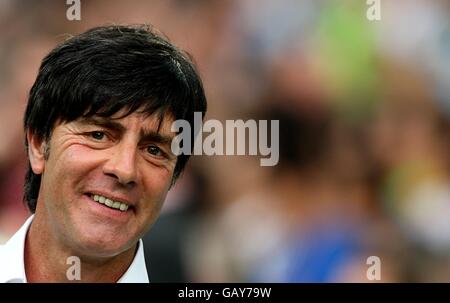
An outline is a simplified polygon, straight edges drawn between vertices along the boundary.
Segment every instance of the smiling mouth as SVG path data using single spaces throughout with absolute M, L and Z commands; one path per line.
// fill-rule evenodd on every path
M 95 194 L 88 194 L 88 195 L 92 200 L 109 208 L 123 212 L 126 212 L 130 206 L 130 205 L 127 204 L 119 201 L 115 201 L 108 198 L 104 196 Z

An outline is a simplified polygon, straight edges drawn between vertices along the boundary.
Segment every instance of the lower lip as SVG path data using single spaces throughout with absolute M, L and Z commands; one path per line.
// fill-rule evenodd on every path
M 88 204 L 93 212 L 100 216 L 107 217 L 108 217 L 115 220 L 124 222 L 128 220 L 132 214 L 133 210 L 134 209 L 130 208 L 126 211 L 122 211 L 110 208 L 93 200 L 89 195 L 85 194 L 84 196 L 83 194 L 83 199 L 87 200 Z

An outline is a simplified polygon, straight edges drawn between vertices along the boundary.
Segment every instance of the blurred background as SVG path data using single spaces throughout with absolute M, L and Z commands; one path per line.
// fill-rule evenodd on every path
M 450 1 L 381 0 L 381 21 L 369 21 L 366 14 L 369 7 L 364 0 L 331 1 L 317 0 L 229 0 L 81 1 L 81 21 L 70 21 L 66 19 L 67 1 L 0 0 L 0 243 L 4 243 L 23 223 L 29 215 L 22 201 L 22 187 L 27 160 L 23 144 L 22 117 L 29 91 L 35 79 L 42 58 L 69 35 L 82 32 L 94 26 L 109 24 L 149 23 L 155 26 L 174 43 L 187 51 L 194 57 L 203 78 L 209 104 L 207 119 L 276 119 L 280 121 L 280 161 L 275 167 L 260 167 L 259 156 L 193 156 L 184 175 L 170 192 L 160 218 L 144 241 L 150 280 L 154 282 L 368 282 L 366 261 L 371 256 L 379 256 L 381 263 L 381 282 L 450 282 Z

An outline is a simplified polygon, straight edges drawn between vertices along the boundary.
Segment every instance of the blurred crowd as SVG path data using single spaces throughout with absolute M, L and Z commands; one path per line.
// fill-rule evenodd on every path
M 35 79 L 42 58 L 57 44 L 69 36 L 99 25 L 150 23 L 194 57 L 203 78 L 209 104 L 207 119 L 263 119 L 280 121 L 280 161 L 275 167 L 261 167 L 258 156 L 193 156 L 184 175 L 170 192 L 160 218 L 144 240 L 151 281 L 229 282 L 369 282 L 367 258 L 377 255 L 381 262 L 381 282 L 450 281 L 450 2 L 446 0 L 381 0 L 381 21 L 368 21 L 366 0 L 185 0 L 81 1 L 81 21 L 70 21 L 66 19 L 67 1 L 0 0 L 0 210 L 0 243 L 5 242 L 22 224 L 29 214 L 22 201 L 22 187 L 27 160 L 23 142 L 22 117 L 29 91 Z

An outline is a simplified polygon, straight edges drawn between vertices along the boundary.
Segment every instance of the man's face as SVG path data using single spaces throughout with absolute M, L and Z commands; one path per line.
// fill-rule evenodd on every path
M 136 112 L 117 120 L 122 111 L 110 118 L 101 118 L 96 116 L 87 119 L 81 118 L 72 122 L 57 125 L 53 131 L 50 143 L 49 158 L 32 166 L 35 173 L 42 169 L 42 177 L 36 216 L 40 216 L 47 220 L 47 225 L 59 240 L 69 247 L 90 256 L 104 257 L 113 256 L 131 248 L 156 220 L 171 184 L 176 160 L 170 149 L 171 139 L 175 134 L 170 131 L 171 118 L 164 118 L 158 133 L 158 120 L 153 114 L 150 118 Z

